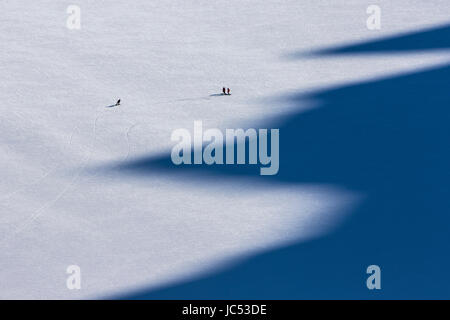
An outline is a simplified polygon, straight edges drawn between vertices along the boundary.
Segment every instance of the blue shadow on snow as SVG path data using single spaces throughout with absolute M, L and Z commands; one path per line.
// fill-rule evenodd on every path
M 282 119 L 272 119 L 265 128 L 280 128 L 280 170 L 277 176 L 260 177 L 258 166 L 229 166 L 221 165 L 173 166 L 170 156 L 152 157 L 124 163 L 117 169 L 126 174 L 150 175 L 155 174 L 172 175 L 176 178 L 213 179 L 218 183 L 223 179 L 251 179 L 255 183 L 267 184 L 276 183 L 302 184 L 307 183 L 334 185 L 368 195 L 365 201 L 355 209 L 340 227 L 318 239 L 297 243 L 246 258 L 243 262 L 222 271 L 164 287 L 125 293 L 118 298 L 135 299 L 450 299 L 450 187 L 450 143 L 450 65 L 417 72 L 323 90 L 307 95 L 300 94 L 288 97 L 288 102 L 301 105 L 306 98 L 320 102 L 317 108 L 301 113 L 294 113 Z M 382 290 L 367 290 L 365 283 L 367 276 L 365 269 L 372 264 L 380 265 L 382 272 Z M 388 39 L 384 50 L 393 51 L 411 48 L 409 41 L 397 43 Z M 433 44 L 435 32 L 424 34 L 423 47 L 431 48 L 440 47 Z M 381 47 L 374 43 L 367 50 L 377 50 Z M 440 46 L 448 48 L 448 36 Z M 448 26 L 443 32 L 448 35 Z

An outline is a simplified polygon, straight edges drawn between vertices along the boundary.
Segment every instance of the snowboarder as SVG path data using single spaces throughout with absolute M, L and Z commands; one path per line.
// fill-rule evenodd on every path
M 120 101 L 122 100 L 118 99 L 115 105 L 116 106 L 120 105 Z
M 223 91 L 222 89 L 224 95 L 226 95 L 226 89 L 227 88 L 223 87 Z
M 230 90 L 230 88 L 227 88 L 227 95 L 231 95 Z

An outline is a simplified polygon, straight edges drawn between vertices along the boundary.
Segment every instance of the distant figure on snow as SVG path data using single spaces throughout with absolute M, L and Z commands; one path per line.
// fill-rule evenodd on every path
M 222 89 L 224 95 L 226 95 L 226 89 L 227 88 L 223 87 L 223 91 Z
M 230 90 L 230 88 L 227 88 L 227 95 L 231 95 Z
M 121 100 L 119 99 L 118 99 L 115 105 L 117 106 L 120 105 Z

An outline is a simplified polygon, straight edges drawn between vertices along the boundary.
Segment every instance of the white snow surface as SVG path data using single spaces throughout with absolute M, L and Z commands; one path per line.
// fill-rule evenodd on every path
M 288 58 L 290 54 L 365 41 L 441 25 L 447 22 L 450 6 L 449 1 L 377 0 L 382 10 L 382 29 L 374 32 L 366 28 L 366 7 L 372 3 L 360 0 L 269 1 L 243 0 L 213 1 L 171 1 L 123 0 L 107 1 L 1 0 L 0 5 L 0 90 L 1 94 L 0 161 L 0 299 L 62 299 L 101 298 L 143 288 L 158 287 L 229 266 L 250 254 L 292 242 L 318 237 L 338 226 L 364 195 L 334 186 L 299 184 L 256 184 L 246 179 L 184 180 L 174 175 L 141 176 L 107 173 L 97 168 L 143 156 L 168 155 L 173 144 L 170 140 L 171 131 L 181 128 L 192 130 L 194 120 L 202 120 L 206 127 L 235 128 L 256 126 L 271 117 L 288 113 L 292 107 L 275 99 L 284 95 L 314 90 L 439 65 L 450 60 L 446 52 L 312 57 Z M 70 3 L 81 7 L 81 30 L 70 30 L 66 27 L 67 7 Z M 70 265 L 81 266 L 82 290 L 68 290 L 66 268 Z M 230 87 L 234 95 L 224 98 L 210 96 L 221 91 L 222 86 Z M 107 108 L 119 98 L 123 99 L 121 107 Z M 304 109 L 315 108 L 314 103 L 305 100 Z

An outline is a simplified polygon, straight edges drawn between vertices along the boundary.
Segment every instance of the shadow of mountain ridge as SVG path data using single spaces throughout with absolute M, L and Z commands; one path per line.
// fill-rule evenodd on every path
M 425 30 L 417 31 L 384 38 L 377 40 L 370 40 L 366 42 L 323 49 L 314 52 L 315 55 L 362 54 L 399 53 L 418 51 L 426 51 L 446 49 L 450 49 L 450 25 L 442 25 L 444 26 L 435 27 Z M 289 55 L 292 57 L 302 57 L 304 54 L 300 52 Z
M 278 175 L 261 177 L 257 166 L 231 166 L 221 165 L 173 166 L 169 155 L 145 158 L 124 163 L 118 169 L 124 174 L 152 175 L 161 174 L 180 179 L 187 177 L 201 181 L 212 179 L 220 183 L 221 179 L 252 179 L 253 183 L 268 184 L 274 183 L 297 184 L 311 183 L 337 185 L 366 195 L 366 201 L 352 212 L 341 227 L 319 239 L 293 244 L 250 257 L 229 269 L 164 287 L 125 293 L 117 298 L 134 299 L 449 299 L 450 239 L 450 168 L 450 150 L 448 141 L 450 136 L 450 65 L 444 65 L 426 70 L 318 91 L 309 95 L 300 94 L 287 97 L 288 102 L 301 106 L 306 98 L 319 102 L 319 107 L 302 113 L 295 112 L 282 119 L 271 119 L 269 128 L 280 128 L 280 170 Z M 450 27 L 446 26 L 417 33 L 323 51 L 328 54 L 353 53 L 402 52 L 426 49 L 450 48 Z M 381 290 L 368 290 L 366 286 L 366 267 L 373 264 L 379 265 L 382 271 Z
M 449 298 L 449 276 L 450 260 L 447 255 L 450 241 L 450 202 L 449 177 L 450 151 L 448 145 L 450 134 L 450 97 L 447 86 L 450 75 L 450 65 L 420 72 L 317 92 L 311 97 L 322 102 L 321 106 L 305 113 L 293 114 L 284 121 L 273 125 L 280 128 L 280 171 L 277 176 L 265 177 L 260 183 L 282 182 L 289 183 L 323 183 L 339 185 L 368 195 L 366 202 L 355 210 L 347 222 L 335 232 L 312 242 L 300 243 L 252 257 L 245 262 L 224 272 L 161 289 L 130 293 L 123 298 L 194 299 L 275 299 L 418 298 Z M 234 166 L 174 166 L 169 157 L 143 159 L 137 164 L 132 162 L 125 165 L 125 172 L 136 170 L 141 174 L 156 172 L 167 174 L 193 174 L 197 180 L 212 174 L 219 182 L 221 176 L 233 175 L 237 178 L 253 177 L 256 172 Z M 383 289 L 377 293 L 365 288 L 366 268 L 372 264 L 380 265 L 383 273 Z M 304 96 L 289 97 L 292 103 L 301 103 Z

